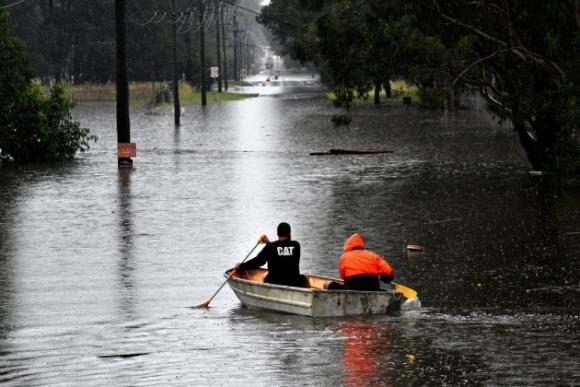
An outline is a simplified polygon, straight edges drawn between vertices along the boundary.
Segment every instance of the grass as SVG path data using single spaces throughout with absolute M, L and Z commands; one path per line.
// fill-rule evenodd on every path
M 217 102 L 234 101 L 249 98 L 257 97 L 259 94 L 245 93 L 238 93 L 224 92 L 220 93 L 215 91 L 207 91 L 207 99 L 208 103 Z M 186 83 L 180 83 L 180 102 L 185 105 L 197 103 L 201 103 L 201 93 L 196 90 Z
M 245 81 L 237 80 L 228 80 L 228 87 L 233 86 L 251 86 L 251 84 Z M 223 86 L 223 82 L 222 80 L 222 84 Z
M 412 103 L 416 105 L 420 103 L 419 89 L 416 85 L 410 84 L 403 80 L 397 80 L 395 81 L 391 81 L 392 96 L 390 100 L 394 101 L 398 101 L 402 103 L 403 98 L 407 96 L 411 97 Z M 381 98 L 383 99 L 384 89 L 381 94 Z
M 412 103 L 413 105 L 419 104 L 420 100 L 419 95 L 419 90 L 417 86 L 410 84 L 403 80 L 396 80 L 391 82 L 392 97 L 388 99 L 384 89 L 382 87 L 379 95 L 380 95 L 381 102 L 387 101 L 389 102 L 401 104 L 403 103 L 403 98 L 408 96 L 411 97 Z M 367 98 L 355 98 L 354 103 L 374 103 L 374 90 L 370 91 Z M 325 95 L 329 100 L 336 100 L 336 95 L 332 92 L 326 92 Z
M 104 83 L 100 84 L 88 83 L 75 85 L 65 84 L 65 90 L 72 100 L 78 103 L 83 102 L 108 102 L 116 100 L 116 87 L 115 83 Z M 152 99 L 153 95 L 161 90 L 162 86 L 160 82 L 134 82 L 129 84 L 130 103 L 145 103 Z M 49 88 L 46 86 L 41 87 L 47 93 Z
M 72 100 L 78 103 L 87 102 L 110 102 L 116 100 L 116 87 L 115 83 L 94 84 L 90 83 L 74 85 L 65 84 L 65 90 Z M 133 82 L 129 83 L 130 101 L 131 105 L 144 105 L 153 99 L 156 94 L 164 90 L 164 85 L 160 82 Z M 228 92 L 221 93 L 210 91 L 207 94 L 208 103 L 239 100 L 258 96 L 258 94 L 230 93 Z M 201 103 L 201 94 L 192 88 L 188 83 L 180 82 L 180 95 L 182 104 Z M 242 81 L 228 81 L 228 85 L 232 84 L 237 85 L 248 84 Z M 49 93 L 49 87 L 47 86 L 40 86 L 44 93 Z

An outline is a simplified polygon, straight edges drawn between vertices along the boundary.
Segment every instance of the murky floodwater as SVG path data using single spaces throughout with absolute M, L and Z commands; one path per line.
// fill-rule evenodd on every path
M 0 380 L 10 385 L 264 385 L 515 386 L 580 385 L 580 261 L 580 191 L 573 189 L 545 189 L 531 180 L 516 138 L 508 129 L 493 129 L 489 117 L 472 113 L 449 114 L 383 106 L 358 108 L 352 128 L 335 129 L 329 121 L 334 109 L 310 81 L 286 78 L 280 84 L 245 88 L 264 96 L 242 101 L 186 109 L 181 129 L 173 128 L 170 107 L 152 116 L 137 108 L 132 110 L 132 134 L 139 147 L 134 171 L 116 170 L 114 105 L 106 104 L 80 106 L 75 115 L 101 137 L 98 143 L 75 163 L 54 167 L 27 167 L 0 171 Z M 262 231 L 272 236 L 279 221 L 289 221 L 303 249 L 302 270 L 334 277 L 343 239 L 352 231 L 361 231 L 370 247 L 390 258 L 398 281 L 419 290 L 423 311 L 401 316 L 314 319 L 244 310 L 231 291 L 225 287 L 208 310 L 188 309 L 209 297 L 223 281 L 222 273 L 245 255 Z M 367 156 L 310 156 L 308 152 L 358 146 L 392 149 L 396 153 Z M 427 245 L 426 253 L 406 254 L 402 247 L 409 242 Z

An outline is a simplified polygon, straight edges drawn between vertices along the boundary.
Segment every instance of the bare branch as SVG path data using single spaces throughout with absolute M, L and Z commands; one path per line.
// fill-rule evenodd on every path
M 565 72 L 554 62 L 544 57 L 525 48 L 513 30 L 511 26 L 509 27 L 511 36 L 513 40 L 513 45 L 508 43 L 489 34 L 474 26 L 461 21 L 444 13 L 437 0 L 433 0 L 433 3 L 439 13 L 445 20 L 465 28 L 485 39 L 495 43 L 507 49 L 514 54 L 520 57 L 524 61 L 530 61 L 549 70 L 554 71 L 558 74 L 562 81 L 566 81 L 567 78 Z M 509 10 L 506 8 L 506 15 L 509 19 Z M 511 20 L 507 20 L 506 22 L 511 25 Z
M 576 0 L 576 23 L 579 30 L 580 30 L 580 0 Z
M 465 28 L 471 31 L 484 38 L 504 47 L 509 47 L 508 43 L 500 39 L 496 38 L 489 34 L 473 26 L 463 22 L 444 13 L 441 8 L 437 0 L 432 0 L 435 6 L 441 17 L 450 22 L 456 24 Z
M 506 49 L 503 49 L 496 51 L 491 54 L 472 63 L 459 73 L 454 80 L 451 85 L 451 87 L 454 87 L 458 80 L 464 76 L 468 71 L 479 64 L 480 64 L 495 57 L 495 56 L 501 52 L 505 52 L 509 50 Z

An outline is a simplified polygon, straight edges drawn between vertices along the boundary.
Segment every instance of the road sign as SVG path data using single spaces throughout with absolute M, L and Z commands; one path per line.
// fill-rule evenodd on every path
M 117 146 L 117 157 L 120 158 L 131 158 L 136 157 L 136 144 L 134 143 L 118 143 Z
M 210 68 L 210 77 L 213 78 L 218 78 L 219 76 L 219 67 L 215 66 L 214 66 Z

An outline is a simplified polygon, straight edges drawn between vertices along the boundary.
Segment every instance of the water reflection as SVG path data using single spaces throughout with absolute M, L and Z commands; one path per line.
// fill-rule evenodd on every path
M 519 146 L 512 132 L 493 129 L 478 117 L 461 112 L 449 115 L 405 109 L 357 106 L 351 128 L 333 128 L 329 117 L 336 112 L 329 101 L 298 85 L 260 87 L 279 94 L 236 102 L 188 108 L 179 131 L 174 129 L 170 107 L 155 117 L 133 109 L 139 154 L 135 171 L 116 174 L 114 155 L 114 105 L 80 105 L 74 114 L 101 137 L 97 145 L 68 167 L 27 170 L 6 180 L 6 170 L 0 170 L 0 184 L 14 192 L 0 192 L 0 347 L 0 380 L 11 378 L 20 385 L 152 385 L 337 385 L 351 383 L 403 386 L 543 385 L 570 385 L 580 378 L 577 337 L 580 321 L 578 295 L 580 235 L 580 193 L 576 190 L 541 191 L 529 180 Z M 362 231 L 370 247 L 391 259 L 399 281 L 418 290 L 425 310 L 412 324 L 398 318 L 313 319 L 240 310 L 237 298 L 225 287 L 206 312 L 182 307 L 202 302 L 222 284 L 224 270 L 247 253 L 259 232 L 274 233 L 277 222 L 289 221 L 303 247 L 302 271 L 335 276 L 343 239 L 353 231 Z M 309 152 L 351 145 L 393 149 L 396 153 L 363 157 L 312 157 Z M 405 241 L 425 244 L 428 250 L 416 255 L 402 253 Z M 405 363 L 406 354 L 416 355 L 416 363 Z
M 344 346 L 342 356 L 342 384 L 348 386 L 368 386 L 373 385 L 390 386 L 392 367 L 385 366 L 392 361 L 391 350 L 392 342 L 391 335 L 393 327 L 390 320 L 353 320 L 340 321 L 336 329 L 344 338 Z
M 118 218 L 118 229 L 117 233 L 118 237 L 119 259 L 119 282 L 121 286 L 119 289 L 119 300 L 120 312 L 129 320 L 135 317 L 135 300 L 134 275 L 135 265 L 133 253 L 134 249 L 133 243 L 134 233 L 133 227 L 134 217 L 132 210 L 131 177 L 135 170 L 127 168 L 118 169 L 118 206 L 117 210 Z
M 13 310 L 14 299 L 13 298 L 13 287 L 14 273 L 13 269 L 14 247 L 12 235 L 13 229 L 10 225 L 9 221 L 14 215 L 13 209 L 15 204 L 18 188 L 11 173 L 0 173 L 0 326 L 9 326 L 10 317 Z M 8 330 L 0 330 L 0 349 L 4 351 L 8 334 Z

